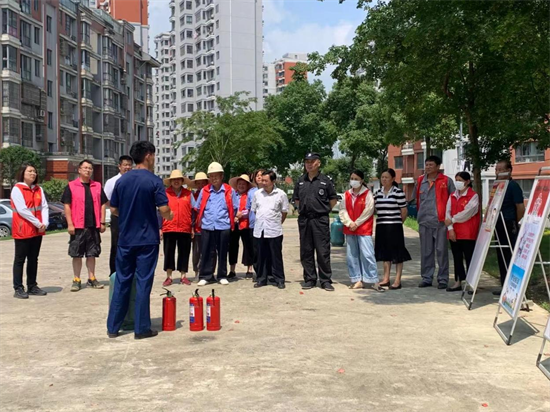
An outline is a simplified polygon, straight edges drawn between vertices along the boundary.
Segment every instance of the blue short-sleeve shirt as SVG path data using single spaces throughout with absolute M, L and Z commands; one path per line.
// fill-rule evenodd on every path
M 110 202 L 112 206 L 118 208 L 119 216 L 119 239 L 118 244 L 125 247 L 155 245 L 160 243 L 159 226 L 157 207 L 168 205 L 168 200 L 162 180 L 151 172 L 144 169 L 135 169 L 124 174 L 116 183 Z

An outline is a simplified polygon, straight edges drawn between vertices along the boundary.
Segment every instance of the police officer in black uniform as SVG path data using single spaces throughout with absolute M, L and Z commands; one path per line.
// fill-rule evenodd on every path
M 300 257 L 304 273 L 304 282 L 303 289 L 310 289 L 316 286 L 318 276 L 322 288 L 328 291 L 334 291 L 331 279 L 332 272 L 330 262 L 330 238 L 329 213 L 337 202 L 337 195 L 332 182 L 329 178 L 318 171 L 321 165 L 319 153 L 310 152 L 305 155 L 305 166 L 306 172 L 298 181 L 294 188 L 293 201 L 298 204 L 299 210 L 298 222 L 300 235 Z M 317 257 L 318 275 L 315 265 L 314 251 Z

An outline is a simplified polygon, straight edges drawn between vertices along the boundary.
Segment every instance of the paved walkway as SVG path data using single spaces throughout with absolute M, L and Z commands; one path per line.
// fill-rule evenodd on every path
M 338 282 L 334 294 L 317 289 L 301 293 L 297 222 L 290 218 L 285 225 L 284 257 L 288 283 L 285 291 L 270 287 L 254 290 L 249 280 L 215 288 L 222 300 L 222 331 L 193 333 L 188 330 L 188 299 L 194 286 L 173 285 L 178 302 L 179 329 L 142 341 L 134 341 L 132 333 L 113 340 L 106 338 L 107 290 L 86 289 L 74 294 L 69 291 L 72 278 L 70 260 L 66 253 L 68 234 L 47 235 L 40 256 L 39 284 L 50 292 L 48 296 L 24 301 L 12 299 L 11 266 L 14 244 L 10 241 L 0 241 L 0 411 L 402 411 L 550 411 L 550 383 L 534 365 L 541 343 L 540 335 L 518 334 L 515 344 L 507 347 L 491 326 L 498 306 L 490 292 L 494 279 L 483 278 L 477 305 L 469 313 L 461 302 L 458 294 L 416 287 L 419 280 L 419 244 L 416 233 L 407 229 L 407 244 L 414 260 L 405 265 L 404 289 L 383 293 L 348 290 L 344 248 L 333 248 L 334 279 Z M 153 327 L 161 327 L 162 257 L 152 293 Z M 548 314 L 538 307 L 530 313 L 521 312 L 538 329 L 543 330 Z M 108 253 L 98 261 L 98 279 L 107 280 Z M 103 236 L 103 251 L 109 251 L 109 235 Z

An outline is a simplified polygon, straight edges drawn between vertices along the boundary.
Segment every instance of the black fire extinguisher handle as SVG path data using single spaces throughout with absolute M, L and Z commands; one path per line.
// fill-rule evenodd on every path
M 215 296 L 215 289 L 212 289 L 212 297 L 214 300 Z

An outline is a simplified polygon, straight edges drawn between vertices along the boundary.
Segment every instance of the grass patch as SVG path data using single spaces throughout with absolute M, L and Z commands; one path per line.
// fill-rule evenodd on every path
M 416 219 L 411 217 L 407 217 L 406 221 L 404 223 L 405 226 L 417 232 L 419 231 L 419 227 L 418 223 Z
M 67 229 L 62 229 L 58 230 L 46 231 L 46 236 L 54 234 L 62 233 L 66 233 L 67 231 Z M 10 240 L 14 239 L 10 236 L 6 237 L 2 237 L 1 236 L 0 241 Z

